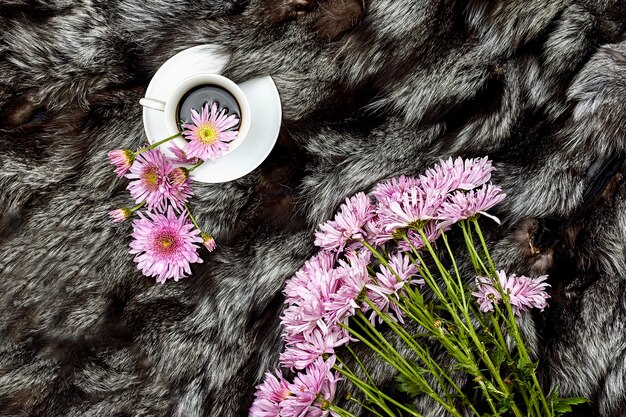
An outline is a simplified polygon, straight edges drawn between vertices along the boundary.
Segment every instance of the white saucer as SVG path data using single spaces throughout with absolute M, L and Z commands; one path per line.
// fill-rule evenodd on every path
M 238 85 L 246 96 L 251 107 L 251 124 L 249 133 L 241 144 L 231 152 L 213 161 L 207 161 L 191 173 L 191 177 L 196 181 L 208 183 L 219 183 L 231 181 L 246 175 L 258 167 L 267 157 L 275 145 L 280 129 L 282 117 L 282 109 L 278 91 L 271 77 L 265 76 L 246 81 Z M 192 75 L 204 72 L 221 74 L 229 59 L 229 55 L 212 45 L 200 45 L 183 51 L 172 57 L 162 65 L 151 80 L 144 97 L 165 101 L 173 87 L 180 81 Z M 169 137 L 165 124 L 163 113 L 157 110 L 143 107 L 143 119 L 145 131 L 150 144 Z M 167 148 L 175 143 L 182 148 L 186 142 L 180 137 L 158 147 L 167 157 L 175 157 Z

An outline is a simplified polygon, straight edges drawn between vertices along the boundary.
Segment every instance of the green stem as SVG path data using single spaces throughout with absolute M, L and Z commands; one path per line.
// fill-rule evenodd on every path
M 140 209 L 146 205 L 146 201 L 144 199 L 144 201 L 137 205 L 133 207 L 129 208 L 130 212 L 132 213 Z
M 415 344 L 411 337 L 407 332 L 385 313 L 381 311 L 367 298 L 364 300 L 372 310 L 376 312 L 391 329 L 398 334 L 403 341 L 412 349 L 430 370 L 433 375 L 442 388 L 446 388 L 443 382 L 428 359 L 431 359 L 426 355 L 424 354 L 424 350 L 419 345 Z M 448 396 L 447 391 L 444 390 L 447 398 Z
M 411 379 L 411 374 L 425 387 L 427 388 L 427 394 L 436 401 L 449 412 L 455 416 L 461 417 L 457 410 L 443 399 L 437 393 L 423 376 L 413 370 L 415 369 L 406 360 L 386 339 L 367 319 L 359 310 L 356 317 L 361 320 L 354 320 L 364 330 L 374 334 L 385 346 L 388 352 L 398 359 L 407 373 L 404 375 Z M 394 366 L 401 372 L 402 372 L 399 366 Z M 385 357 L 382 358 L 391 364 Z M 369 329 L 365 329 L 366 325 Z
M 513 362 L 514 360 L 509 350 L 506 342 L 503 335 L 501 327 L 497 319 L 494 315 L 490 314 L 489 316 L 491 321 L 492 326 L 495 331 L 497 341 L 501 348 L 505 352 L 506 356 L 509 361 Z M 522 395 L 523 395 L 526 402 L 528 401 L 525 390 L 521 390 Z
M 490 273 L 480 258 L 475 248 L 470 232 L 464 220 L 459 223 L 461 226 L 472 261 L 476 270 L 477 274 L 482 270 L 488 278 L 492 275 Z
M 416 264 L 420 273 L 428 285 L 440 301 L 448 308 L 450 307 L 447 299 L 439 287 L 424 260 L 418 251 L 410 240 L 405 235 L 404 239 L 407 243 L 413 252 L 419 262 L 416 262 Z
M 497 271 L 495 267 L 494 263 L 487 249 L 487 246 L 483 235 L 480 227 L 478 223 L 477 219 L 473 219 L 474 226 L 477 233 L 481 242 L 482 247 L 485 255 L 495 276 L 497 276 Z
M 351 401 L 355 403 L 364 409 L 365 409 L 374 415 L 378 416 L 379 417 L 383 417 L 382 415 L 372 408 L 361 402 L 351 397 L 349 401 Z
M 503 392 L 507 392 L 507 388 L 501 378 L 499 373 L 493 364 L 483 345 L 480 341 L 473 327 L 469 312 L 465 309 L 461 309 L 461 314 L 465 317 L 465 322 L 458 317 L 456 309 L 449 305 L 441 293 L 440 298 L 457 323 L 462 326 L 469 334 L 470 338 L 477 349 L 483 362 L 487 367 L 490 373 L 496 381 L 498 385 Z M 439 268 L 439 262 L 437 257 L 425 236 L 421 237 L 427 246 L 431 255 L 438 264 Z M 515 403 L 512 406 L 513 411 L 517 417 L 522 417 L 520 412 Z M 420 259 L 420 261 L 423 265 L 423 261 L 410 241 L 409 242 L 413 250 Z M 468 245 L 472 250 L 474 245 Z M 438 286 L 436 288 L 438 291 Z
M 355 320 L 358 326 L 369 336 L 377 342 L 380 348 L 375 350 L 381 358 L 396 368 L 399 372 L 403 373 L 406 377 L 411 378 L 412 375 L 418 378 L 422 378 L 420 375 L 415 373 L 410 365 L 403 356 L 399 354 L 391 344 L 378 332 L 373 327 L 365 317 L 358 311 L 357 316 L 362 320 Z M 370 342 L 362 339 L 362 337 L 357 336 L 374 351 L 374 349 Z M 397 362 L 395 364 L 391 363 L 392 358 L 389 355 L 393 356 Z
M 500 389 L 504 392 L 508 392 L 508 387 L 504 383 L 498 371 L 495 367 L 491 359 L 486 351 L 484 346 L 478 337 L 473 327 L 470 324 L 469 329 L 469 333 L 470 337 L 473 341 L 475 346 L 478 350 L 481 358 L 483 362 L 497 383 Z M 514 413 L 517 417 L 523 417 L 519 409 L 514 402 L 511 406 Z M 464 314 L 469 323 L 471 324 L 468 311 L 463 311 Z
M 390 417 L 395 415 L 387 406 L 384 399 L 381 397 L 382 391 L 373 383 L 370 385 L 356 376 L 352 370 L 337 356 L 337 360 L 340 366 L 335 365 L 333 369 L 345 377 L 358 389 L 366 395 L 366 399 L 374 403 L 383 410 L 387 412 Z
M 451 397 L 447 390 L 442 377 L 447 381 L 460 396 L 464 404 L 468 405 L 471 410 L 478 416 L 478 412 L 467 398 L 465 394 L 461 389 L 454 381 L 432 358 L 426 350 L 417 344 L 404 328 L 400 326 L 385 313 L 381 312 L 367 297 L 365 301 L 385 322 L 389 327 L 399 335 L 402 339 L 418 356 L 428 368 L 439 384 L 444 392 L 448 401 L 451 401 Z M 455 358 L 460 361 L 464 359 Z M 418 324 L 421 324 L 418 320 Z
M 429 366 L 433 375 L 437 376 L 437 372 L 444 377 L 459 394 L 464 403 L 479 417 L 480 414 L 474 407 L 460 387 L 458 387 L 452 378 L 434 361 L 429 356 L 427 352 L 423 351 L 425 356 L 431 360 L 426 360 L 418 353 L 413 345 L 414 350 L 427 366 L 431 364 L 438 369 L 435 371 Z M 469 357 L 450 340 L 446 337 L 444 332 L 439 329 L 430 329 L 431 332 L 435 333 L 438 338 L 449 353 L 460 363 L 466 363 L 470 362 L 475 363 L 475 359 Z M 480 387 L 495 415 L 497 413 L 489 392 L 483 382 Z M 476 368 L 476 373 L 469 373 L 472 375 L 484 378 L 483 374 Z M 391 326 L 392 330 L 398 331 L 390 322 L 386 322 Z M 410 335 L 406 334 L 407 337 L 402 338 L 408 343 L 407 338 L 410 339 Z M 445 389 L 443 383 L 438 379 L 439 384 Z M 414 320 L 419 324 L 423 324 L 421 320 Z M 398 333 L 401 337 L 403 336 L 399 331 Z M 395 326 L 399 328 L 401 326 Z
M 422 229 L 418 229 L 417 231 L 421 239 L 428 251 L 435 263 L 442 277 L 445 277 L 448 273 L 447 269 L 444 267 L 427 237 Z M 407 237 L 404 238 L 410 242 Z
M 199 162 L 195 164 L 191 167 L 188 170 L 189 174 L 190 173 L 197 168 L 202 165 L 205 161 L 199 161 Z
M 192 222 L 196 229 L 202 232 L 202 230 L 198 224 L 196 220 L 188 206 L 185 204 L 184 206 L 187 211 Z
M 141 153 L 146 151 L 151 150 L 171 140 L 180 136 L 181 136 L 181 132 L 178 133 L 148 146 L 139 149 L 135 152 L 134 153 L 135 156 Z
M 358 357 L 354 351 L 350 348 L 349 344 L 346 344 L 345 346 L 351 354 L 356 361 L 359 366 L 364 373 L 369 382 L 373 385 L 375 385 L 375 384 L 369 373 L 366 368 L 362 362 Z
M 453 266 L 460 290 L 463 306 L 466 310 L 468 307 L 467 300 L 466 300 L 464 288 L 455 258 L 453 254 L 446 235 L 442 229 L 441 235 L 442 233 L 442 238 L 447 249 L 449 255 L 452 262 Z
M 331 404 L 328 405 L 328 409 L 335 412 L 336 413 L 342 417 L 356 417 L 355 415 L 331 403 Z
M 395 368 L 399 372 L 408 378 L 417 378 L 422 385 L 427 385 L 429 389 L 431 389 L 427 382 L 419 374 L 415 374 L 410 366 L 403 357 L 387 344 L 388 346 L 384 346 L 383 341 L 378 337 L 377 337 L 358 320 L 355 321 L 367 335 L 377 343 L 380 349 L 375 347 L 371 342 L 352 329 L 345 327 L 348 331 L 354 335 L 377 354 L 386 362 Z M 391 354 L 394 358 L 387 356 Z M 387 352 L 382 352 L 386 348 Z M 340 327 L 344 327 L 341 323 Z
M 489 315 L 491 320 L 492 326 L 495 331 L 497 337 L 497 341 L 499 342 L 501 349 L 503 349 L 506 354 L 508 360 L 513 362 L 513 359 L 507 345 L 505 340 L 499 323 L 494 315 Z M 525 403 L 528 407 L 527 412 L 530 413 L 533 405 L 535 405 L 535 409 L 537 404 L 531 404 L 529 401 L 528 395 L 525 388 L 519 385 L 519 390 L 523 398 Z M 535 410 L 538 412 L 540 410 Z M 539 416 L 541 414 L 536 414 Z
M 468 325 L 471 328 L 471 321 L 466 325 L 461 319 L 458 313 L 457 309 L 453 303 L 449 302 L 437 284 L 434 278 L 430 272 L 423 259 L 415 247 L 409 239 L 405 237 L 405 239 L 419 261 L 420 266 L 417 266 L 421 273 L 423 270 L 426 274 L 422 273 L 423 278 L 434 293 L 454 319 L 455 324 L 463 328 L 467 331 L 469 331 Z M 432 251 L 430 256 L 437 257 Z M 458 299 L 456 299 L 456 300 L 458 304 Z
M 507 311 L 509 315 L 507 323 L 516 342 L 520 356 L 527 360 L 530 364 L 531 361 L 520 334 L 510 302 L 507 295 L 504 301 Z M 536 391 L 538 392 L 543 406 L 548 416 L 552 416 L 552 412 L 548 404 L 540 384 L 536 376 L 535 370 L 533 368 L 531 375 Z
M 374 390 L 382 400 L 383 399 L 391 403 L 416 417 L 422 417 L 424 416 L 408 408 L 382 392 L 382 391 L 374 386 L 374 388 L 374 389 L 366 383 L 354 375 L 345 365 L 346 364 L 338 359 L 342 366 L 343 367 L 334 366 L 333 369 L 334 369 L 346 377 L 361 390 L 371 397 L 374 397 Z M 395 417 L 395 415 L 384 402 L 379 402 L 378 405 L 390 415 Z
M 452 305 L 455 306 L 460 304 L 463 308 L 465 307 L 464 296 L 463 294 L 462 298 L 463 302 L 461 305 L 457 292 L 462 294 L 464 292 L 462 284 L 457 288 L 456 284 L 453 280 L 447 269 L 444 267 L 436 253 L 435 254 L 434 249 L 428 240 L 423 230 L 424 229 L 419 229 L 418 232 L 422 240 L 425 244 L 432 258 L 435 262 L 437 267 L 446 287 L 448 294 L 452 301 Z
M 483 381 L 479 382 L 479 385 L 492 411 L 494 416 L 498 416 L 499 414 L 495 405 L 487 388 L 484 383 Z
M 463 234 L 467 249 L 470 256 L 470 259 L 475 271 L 475 275 L 481 275 L 481 269 L 478 261 L 474 253 L 471 249 L 473 246 L 473 242 L 469 236 L 465 228 L 463 220 L 460 224 Z

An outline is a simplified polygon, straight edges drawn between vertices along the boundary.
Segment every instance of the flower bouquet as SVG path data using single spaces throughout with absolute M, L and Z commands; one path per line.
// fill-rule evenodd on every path
M 542 311 L 547 305 L 547 276 L 533 278 L 506 273 L 497 269 L 490 255 L 479 222 L 484 217 L 499 223 L 498 218 L 486 212 L 505 198 L 500 188 L 488 182 L 494 169 L 488 158 L 464 159 L 442 161 L 418 177 L 403 176 L 378 184 L 370 195 L 359 193 L 347 199 L 334 218 L 319 226 L 314 243 L 321 249 L 287 282 L 284 290 L 285 306 L 281 319 L 285 349 L 280 358 L 282 367 L 288 369 L 288 377 L 280 371 L 266 373 L 264 381 L 259 385 L 249 414 L 254 417 L 295 416 L 395 416 L 447 415 L 456 416 L 559 416 L 570 412 L 573 405 L 587 401 L 581 398 L 560 398 L 555 387 L 546 394 L 536 375 L 537 363 L 525 345 L 515 319 L 535 308 Z M 370 371 L 374 363 L 367 363 L 358 352 L 372 351 L 380 362 L 395 372 L 398 395 L 386 392 Z M 426 395 L 438 410 L 418 410 L 413 400 Z M 343 408 L 337 404 L 338 383 L 344 384 L 345 400 Z
M 113 150 L 108 153 L 109 160 L 116 168 L 117 175 L 129 179 L 128 189 L 136 205 L 112 210 L 109 214 L 113 222 L 120 223 L 128 219 L 136 212 L 139 217 L 134 220 L 130 253 L 135 255 L 134 260 L 144 275 L 156 277 L 158 284 L 170 279 L 178 280 L 191 274 L 190 264 L 203 262 L 198 253 L 200 243 L 209 251 L 216 249 L 216 242 L 211 234 L 201 230 L 188 205 L 193 195 L 193 191 L 189 174 L 206 161 L 215 159 L 227 151 L 238 135 L 236 128 L 240 119 L 234 114 L 228 115 L 225 109 L 219 109 L 218 103 L 204 104 L 200 113 L 191 109 L 191 122 L 180 125 L 182 132 L 135 151 L 129 149 Z M 168 159 L 157 147 L 181 136 L 187 140 L 183 150 L 174 144 L 169 147 L 176 159 Z M 145 208 L 146 212 L 138 211 Z

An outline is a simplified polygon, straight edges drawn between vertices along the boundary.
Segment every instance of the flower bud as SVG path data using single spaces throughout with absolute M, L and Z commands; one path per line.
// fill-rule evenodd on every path
M 110 211 L 109 213 L 108 213 L 111 219 L 114 223 L 121 223 L 127 220 L 131 217 L 132 212 L 130 209 L 126 208 L 121 208 Z
M 203 240 L 203 245 L 211 252 L 215 250 L 217 245 L 216 244 L 215 240 L 212 235 L 203 232 L 202 234 L 201 232 L 201 237 Z
M 131 150 L 127 149 L 119 149 L 108 152 L 108 158 L 111 163 L 117 167 L 115 171 L 118 177 L 123 177 L 131 167 L 134 161 L 134 154 Z
M 189 177 L 189 170 L 183 167 L 177 167 L 172 170 L 169 174 L 170 180 L 173 184 L 180 185 L 184 184 L 187 180 Z

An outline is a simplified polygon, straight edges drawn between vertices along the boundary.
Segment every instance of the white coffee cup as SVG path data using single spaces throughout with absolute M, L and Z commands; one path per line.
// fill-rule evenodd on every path
M 237 138 L 230 143 L 229 149 L 222 154 L 222 156 L 231 152 L 241 144 L 249 132 L 251 120 L 250 106 L 246 97 L 240 87 L 229 79 L 220 75 L 208 73 L 199 73 L 184 79 L 175 86 L 171 91 L 168 97 L 163 101 L 147 97 L 140 99 L 140 104 L 145 107 L 163 112 L 165 117 L 165 124 L 169 137 L 181 132 L 180 131 L 177 112 L 179 104 L 185 95 L 190 91 L 198 87 L 205 85 L 211 85 L 223 88 L 233 96 L 239 105 L 240 115 L 240 122 Z

